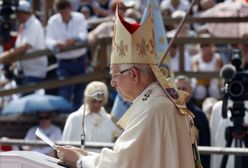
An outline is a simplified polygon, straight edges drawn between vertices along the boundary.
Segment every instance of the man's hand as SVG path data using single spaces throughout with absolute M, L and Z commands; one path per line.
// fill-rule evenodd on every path
M 65 49 L 66 45 L 64 42 L 58 41 L 56 45 L 56 48 L 60 49 L 59 50 L 59 51 L 63 51 Z
M 66 47 L 74 45 L 76 42 L 75 40 L 70 38 L 71 39 L 68 39 L 64 41 L 57 41 L 56 48 L 60 49 L 59 50 L 59 51 L 63 51 Z
M 59 158 L 62 162 L 64 164 L 71 167 L 76 167 L 77 162 L 80 158 L 83 155 L 87 155 L 87 152 L 84 150 L 80 148 L 78 148 L 71 146 L 56 146 L 56 150 Z

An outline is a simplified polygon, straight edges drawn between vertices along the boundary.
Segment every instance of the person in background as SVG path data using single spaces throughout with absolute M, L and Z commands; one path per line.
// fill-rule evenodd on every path
M 113 33 L 114 26 L 114 22 L 112 21 L 107 21 L 98 25 L 96 28 L 89 32 L 89 38 L 90 46 L 92 46 L 91 52 L 92 54 L 92 65 L 94 68 L 98 66 L 100 64 L 98 60 L 98 59 L 99 53 L 98 55 L 99 50 L 99 46 L 96 44 L 97 40 L 98 40 L 103 37 L 112 37 Z M 112 13 L 113 14 L 115 13 L 117 5 L 118 7 L 118 9 L 121 16 L 123 16 L 131 22 L 133 23 L 138 22 L 136 21 L 140 19 L 140 14 L 133 6 L 129 4 L 124 0 L 113 0 L 111 5 Z M 106 48 L 106 52 L 108 63 L 110 59 L 111 45 L 107 45 Z M 128 18 L 131 17 L 132 15 L 132 18 Z
M 56 141 L 61 140 L 62 131 L 61 130 L 59 127 L 53 124 L 52 123 L 53 114 L 50 112 L 39 112 L 37 118 L 40 124 L 29 129 L 24 139 L 27 140 L 40 140 L 35 134 L 36 129 L 38 128 L 42 130 L 51 140 Z M 55 153 L 54 150 L 50 147 L 37 147 L 23 146 L 22 149 L 25 150 L 30 150 L 45 154 L 51 156 L 55 157 Z
M 209 121 L 210 118 L 212 113 L 212 109 L 214 105 L 218 100 L 216 98 L 212 97 L 208 97 L 205 99 L 204 100 L 202 104 L 202 109 L 206 116 Z
M 95 0 L 97 5 L 96 6 L 95 12 L 98 17 L 105 17 L 111 15 L 112 15 L 111 8 L 112 0 Z
M 84 126 L 85 136 L 86 136 L 85 141 L 88 142 L 114 142 L 117 137 L 119 136 L 120 132 L 119 128 L 111 121 L 110 116 L 106 111 L 103 106 L 107 103 L 108 97 L 108 90 L 106 84 L 102 82 L 98 81 L 93 81 L 88 84 L 84 92 L 85 104 L 82 105 L 77 111 L 70 114 L 67 119 L 64 128 L 62 138 L 63 141 L 76 141 L 80 142 L 81 140 L 82 127 L 84 110 L 85 110 L 84 122 L 85 122 Z M 103 94 L 99 100 L 93 96 L 97 93 Z
M 223 64 L 223 61 L 220 55 L 215 51 L 215 47 L 211 44 L 207 43 L 203 44 L 200 44 L 200 51 L 192 60 L 191 67 L 192 65 L 192 71 L 195 72 L 216 72 L 220 70 Z M 193 97 L 201 102 L 202 102 L 205 98 L 210 96 L 215 98 L 218 99 L 220 98 L 220 92 L 219 83 L 218 79 L 215 78 L 211 79 L 206 79 L 202 78 L 197 80 L 197 84 Z M 203 34 L 199 36 L 205 38 L 209 38 L 211 36 L 208 34 Z
M 173 72 L 177 72 L 180 71 L 180 62 L 179 47 L 175 45 L 171 45 L 173 46 L 169 49 L 169 56 L 170 54 L 169 63 L 170 68 Z M 192 57 L 187 50 L 184 50 L 184 69 L 182 70 L 187 71 L 191 71 L 191 65 L 190 67 L 192 60 L 191 56 Z
M 177 10 L 179 10 L 187 12 L 188 8 L 189 8 L 190 4 L 188 0 L 162 0 L 161 4 L 160 2 L 160 7 L 161 13 L 163 17 L 163 18 L 170 17 L 171 17 L 172 13 L 176 11 Z M 172 30 L 173 28 L 173 26 L 166 25 L 166 29 L 168 30 Z
M 70 2 L 66 0 L 59 0 L 54 2 L 58 13 L 49 18 L 48 23 L 46 30 L 46 43 L 48 48 L 56 52 L 63 51 L 66 47 L 75 45 L 78 42 L 82 42 L 87 40 L 87 24 L 85 18 L 82 13 L 74 12 L 72 11 Z M 57 75 L 59 79 L 63 79 L 77 75 L 84 74 L 86 69 L 85 60 L 87 56 L 87 48 L 81 48 L 61 53 L 56 53 L 56 56 L 58 64 Z M 77 109 L 81 106 L 82 102 L 82 93 L 84 89 L 84 84 L 80 83 L 81 84 L 77 84 L 69 86 L 64 86 L 59 89 L 59 95 L 63 97 L 69 101 L 69 102 L 73 102 L 74 108 Z
M 154 44 L 153 21 L 151 13 L 141 25 L 127 23 L 116 11 L 116 16 L 112 47 L 110 67 L 110 73 L 112 77 L 111 84 L 120 94 L 124 99 L 132 103 L 131 107 L 119 121 L 119 124 L 124 130 L 111 149 L 104 148 L 100 153 L 92 153 L 80 148 L 56 146 L 59 158 L 64 164 L 74 167 L 103 168 L 170 168 L 183 167 L 187 168 L 202 167 L 198 155 L 194 155 L 193 151 L 198 153 L 196 147 L 192 128 L 189 124 L 189 119 L 192 123 L 192 119 L 184 103 L 186 96 L 185 92 L 176 90 L 170 82 L 162 74 L 156 64 Z
M 187 108 L 194 114 L 195 132 L 197 133 L 195 133 L 198 145 L 201 146 L 210 146 L 210 131 L 209 124 L 208 120 L 206 116 L 200 108 L 196 105 L 195 105 L 191 99 L 191 94 L 192 96 L 193 89 L 191 85 L 190 79 L 188 77 L 181 75 L 182 76 L 177 76 L 175 79 L 175 83 L 178 89 L 186 92 L 189 93 L 189 99 L 186 105 L 187 105 Z M 200 155 L 203 167 L 205 168 L 209 168 L 210 166 L 210 156 L 208 155 Z
M 110 9 L 112 1 L 113 0 L 81 0 L 80 4 L 77 8 L 77 11 L 81 12 L 82 8 L 88 8 L 90 13 L 89 13 L 91 17 L 95 16 L 96 17 L 106 17 L 112 15 L 111 9 Z
M 37 50 L 41 50 L 45 49 L 44 29 L 42 25 L 38 19 L 32 14 L 32 7 L 29 2 L 24 0 L 20 0 L 16 11 L 16 15 L 19 22 L 19 26 L 18 31 L 15 47 L 7 51 L 0 54 L 0 64 L 6 63 L 4 61 L 14 56 L 18 55 L 22 56 L 24 53 L 28 53 Z M 18 85 L 23 85 L 31 83 L 43 81 L 46 77 L 48 61 L 46 56 L 42 56 L 44 57 L 40 57 L 32 59 L 17 61 L 16 66 L 18 72 L 18 76 L 19 80 L 17 82 Z

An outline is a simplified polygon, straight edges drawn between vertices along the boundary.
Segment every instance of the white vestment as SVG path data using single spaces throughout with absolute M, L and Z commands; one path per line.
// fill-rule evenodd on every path
M 221 147 L 225 147 L 226 143 L 225 136 L 225 131 L 226 127 L 231 126 L 233 126 L 233 122 L 230 120 L 231 114 L 232 113 L 228 110 L 227 115 L 228 113 L 228 117 L 225 120 L 222 116 L 222 101 L 218 101 L 213 107 L 212 114 L 210 118 L 210 122 L 211 138 L 211 146 Z M 211 155 L 211 168 L 218 168 L 220 167 L 223 156 L 224 155 Z M 229 155 L 227 163 L 226 168 L 234 168 L 234 159 L 233 155 Z M 248 123 L 248 115 L 246 114 L 244 118 L 244 122 L 247 123 Z M 230 99 L 228 102 L 228 107 L 232 107 L 233 103 Z M 248 103 L 246 100 L 245 104 L 245 108 L 248 109 Z M 232 147 L 234 147 L 234 141 L 233 139 Z
M 120 120 L 119 124 L 125 129 L 114 145 L 113 150 L 105 148 L 99 154 L 91 153 L 87 156 L 82 156 L 78 162 L 77 167 L 90 168 L 194 168 L 193 156 L 189 133 L 189 129 L 185 116 L 180 114 L 172 102 L 168 98 L 158 83 L 154 82 L 143 91 L 133 102 L 133 103 L 129 109 Z
M 106 112 L 104 108 L 102 106 L 99 113 L 90 113 L 88 106 L 86 106 L 85 119 L 85 141 L 98 142 L 112 142 L 114 137 L 119 135 L 120 131 L 110 118 L 110 115 Z M 79 110 L 70 114 L 67 119 L 65 125 L 63 132 L 62 139 L 64 141 L 76 141 L 80 142 L 80 135 L 82 132 L 82 119 L 84 107 L 84 105 L 82 105 L 79 109 Z

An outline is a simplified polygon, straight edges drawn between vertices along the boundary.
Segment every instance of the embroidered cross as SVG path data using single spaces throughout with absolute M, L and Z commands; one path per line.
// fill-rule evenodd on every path
M 149 90 L 145 93 L 144 98 L 141 99 L 144 101 L 146 101 L 149 97 L 150 96 L 152 91 L 150 90 Z
M 126 56 L 126 53 L 128 49 L 128 45 L 124 44 L 122 40 L 120 41 L 120 45 L 117 45 L 116 43 L 117 52 L 119 52 L 119 56 L 122 57 Z
M 138 51 L 138 55 L 142 57 L 147 55 L 147 51 L 149 50 L 149 45 L 145 43 L 147 42 L 145 40 L 143 37 L 140 44 L 139 42 L 136 46 L 136 51 Z

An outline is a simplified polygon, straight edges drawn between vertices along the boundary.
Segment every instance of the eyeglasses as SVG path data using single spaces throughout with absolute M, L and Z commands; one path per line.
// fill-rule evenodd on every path
M 117 76 L 126 72 L 127 72 L 133 68 L 133 67 L 126 69 L 116 73 L 112 74 L 110 72 L 112 79 L 113 79 L 117 77 Z

